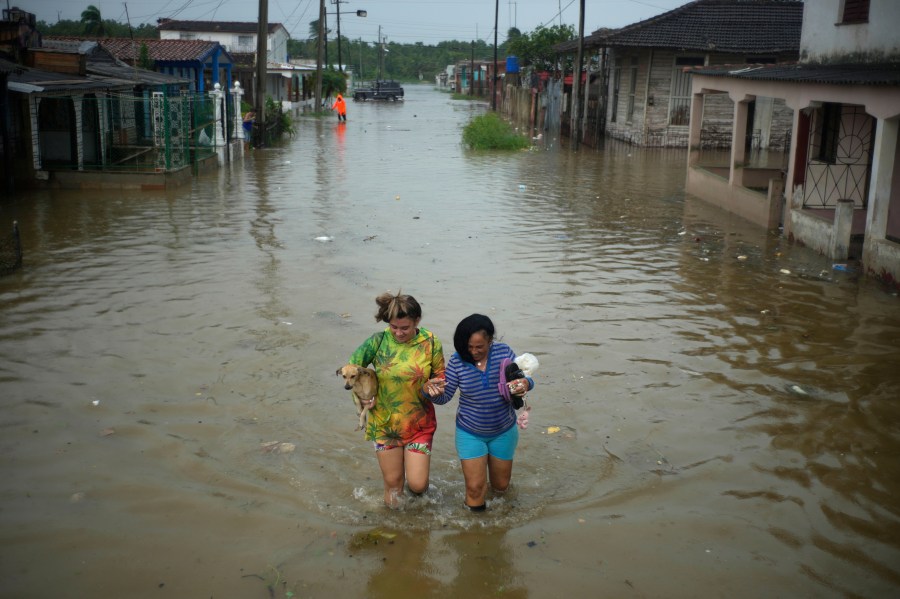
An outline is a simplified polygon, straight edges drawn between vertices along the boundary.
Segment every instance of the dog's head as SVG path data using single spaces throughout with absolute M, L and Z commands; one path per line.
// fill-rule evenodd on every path
M 343 377 L 345 382 L 345 389 L 351 390 L 358 379 L 363 368 L 359 366 L 351 364 L 347 364 L 336 370 L 336 375 Z

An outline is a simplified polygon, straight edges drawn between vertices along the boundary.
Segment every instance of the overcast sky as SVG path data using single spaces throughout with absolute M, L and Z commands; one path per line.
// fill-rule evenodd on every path
M 508 29 L 513 26 L 524 32 L 530 32 L 540 25 L 569 24 L 578 29 L 579 0 L 499 0 L 499 6 L 492 0 L 347 0 L 340 3 L 342 36 L 376 42 L 380 25 L 383 37 L 398 43 L 422 42 L 431 45 L 441 41 L 482 39 L 492 44 L 496 6 L 499 26 L 498 41 L 502 42 Z M 60 19 L 79 20 L 81 12 L 90 4 L 97 6 L 104 18 L 126 23 L 126 8 L 132 24 L 153 23 L 163 17 L 187 20 L 257 21 L 259 0 L 94 0 L 2 0 L 4 8 L 15 6 L 36 14 L 38 19 L 52 23 Z M 621 27 L 659 14 L 688 3 L 689 0 L 585 0 L 585 34 L 602 27 Z M 318 0 L 268 0 L 269 21 L 282 23 L 295 39 L 308 38 L 309 22 L 318 18 Z M 334 0 L 326 0 L 326 12 L 335 13 L 338 7 Z M 329 29 L 335 30 L 336 15 L 328 14 Z M 367 10 L 367 18 L 356 17 L 356 10 Z

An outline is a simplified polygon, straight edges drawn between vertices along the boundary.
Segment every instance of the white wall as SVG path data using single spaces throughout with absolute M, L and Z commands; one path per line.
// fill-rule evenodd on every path
M 183 32 L 168 30 L 159 31 L 160 39 L 193 39 L 219 42 L 228 52 L 256 52 L 257 37 L 256 33 L 248 34 L 243 34 L 219 32 Z M 287 62 L 287 43 L 290 35 L 282 28 L 276 28 L 275 32 L 268 35 L 267 44 L 267 61 L 272 62 Z M 238 44 L 241 36 L 250 36 L 249 46 Z M 193 37 L 187 38 L 182 38 L 182 32 Z
M 876 62 L 900 59 L 900 0 L 870 0 L 869 23 L 853 24 L 839 24 L 845 0 L 805 0 L 801 40 L 801 61 L 842 63 L 867 61 Z

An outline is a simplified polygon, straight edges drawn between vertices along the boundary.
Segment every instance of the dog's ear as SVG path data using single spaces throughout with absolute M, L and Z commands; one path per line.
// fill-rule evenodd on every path
M 336 370 L 336 375 L 339 376 L 342 374 L 342 367 L 341 367 Z

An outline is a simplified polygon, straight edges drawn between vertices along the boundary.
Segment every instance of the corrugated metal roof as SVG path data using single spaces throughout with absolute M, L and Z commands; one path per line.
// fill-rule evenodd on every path
M 697 0 L 655 17 L 615 30 L 601 29 L 584 38 L 585 47 L 634 47 L 663 48 L 709 52 L 713 51 L 757 55 L 799 51 L 802 24 L 803 4 L 800 0 Z M 571 52 L 577 49 L 577 40 L 555 46 L 558 52 Z
M 126 80 L 141 84 L 154 86 L 163 85 L 185 85 L 190 84 L 191 80 L 166 74 L 133 67 L 114 57 L 110 51 L 102 46 L 95 40 L 86 40 L 78 38 L 60 37 L 46 37 L 42 42 L 45 49 L 51 49 L 56 51 L 73 52 L 86 55 L 86 68 L 89 74 Z
M 57 73 L 22 67 L 22 71 L 10 73 L 8 80 L 9 90 L 24 93 L 35 93 L 40 92 L 57 93 L 103 91 L 125 91 L 133 88 L 133 83 L 122 79 L 91 76 L 83 77 L 70 74 Z
M 836 65 L 795 63 L 795 64 L 763 65 L 742 65 L 692 68 L 690 72 L 707 76 L 736 78 L 750 80 L 855 85 L 892 86 L 900 86 L 900 63 L 871 63 Z

